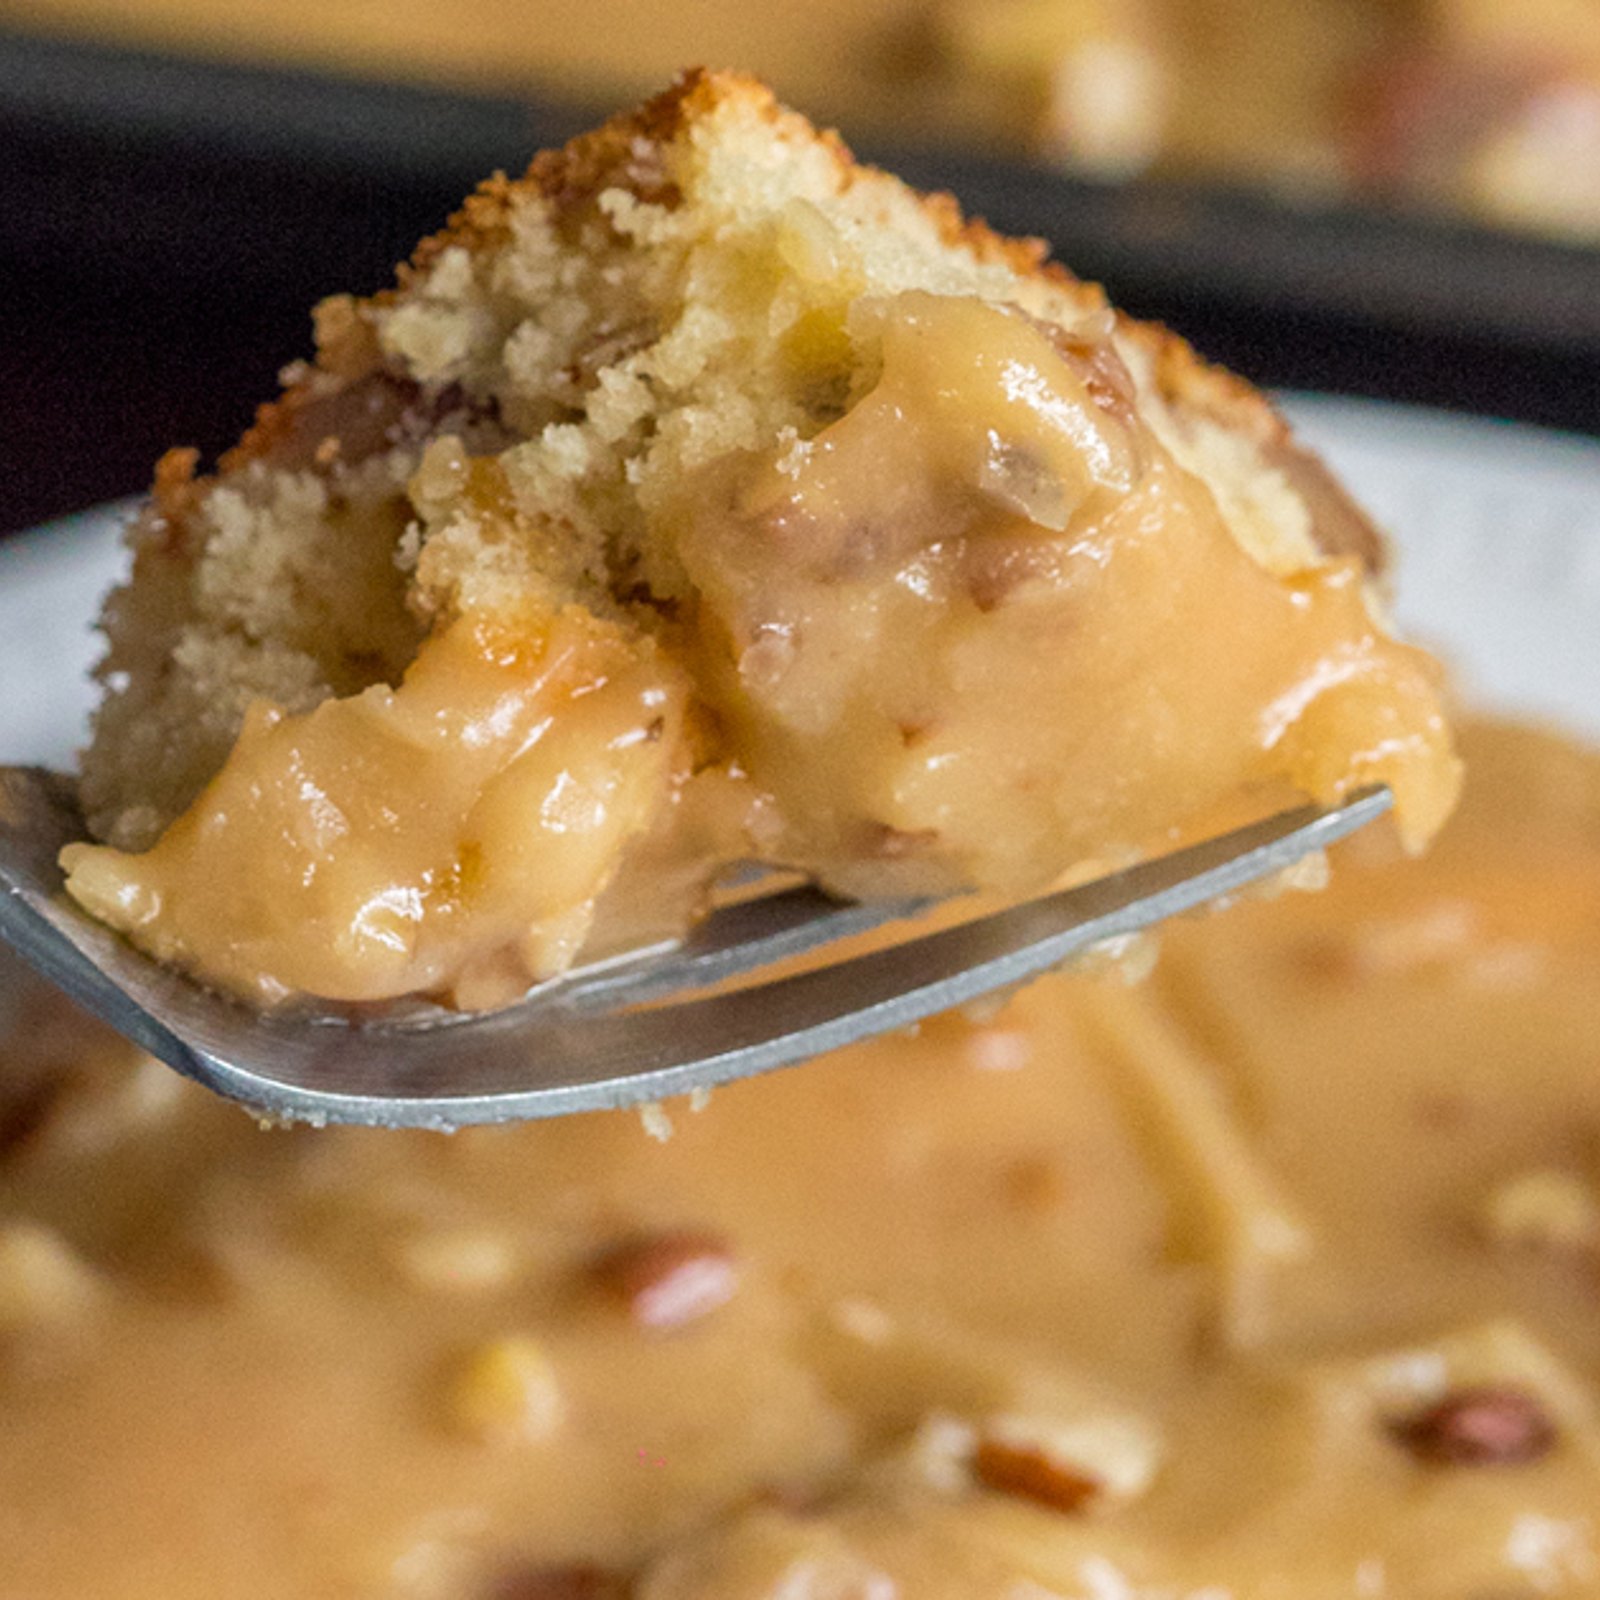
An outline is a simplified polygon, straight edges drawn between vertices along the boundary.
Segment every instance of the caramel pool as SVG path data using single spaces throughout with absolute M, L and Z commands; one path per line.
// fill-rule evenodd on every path
M 0 1062 L 0 1594 L 9 1600 L 347 1597 L 351 1600 L 945 1600 L 1479 1599 L 1600 1594 L 1600 1438 L 1593 1417 L 1600 1324 L 1600 760 L 1528 731 L 1469 733 L 1465 806 L 1425 861 L 1371 836 L 1343 849 L 1329 891 L 1249 904 L 1166 932 L 1149 982 L 1086 974 L 1041 981 L 1004 1006 L 667 1108 L 673 1136 L 660 1143 L 629 1113 L 453 1136 L 265 1130 L 32 995 Z

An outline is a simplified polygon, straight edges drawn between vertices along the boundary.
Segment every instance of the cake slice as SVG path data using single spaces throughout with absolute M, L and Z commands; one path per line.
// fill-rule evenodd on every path
M 662 97 L 479 191 L 382 294 L 318 307 L 317 353 L 212 477 L 196 477 L 194 452 L 171 452 L 132 531 L 133 576 L 106 604 L 105 694 L 81 773 L 94 838 L 66 853 L 70 893 L 156 955 L 262 1004 L 300 993 L 356 1002 L 421 992 L 473 1007 L 506 999 L 627 926 L 682 924 L 719 867 L 756 857 L 858 896 L 984 888 L 1016 895 L 1288 802 L 1387 781 L 1407 840 L 1425 842 L 1452 806 L 1458 779 L 1433 661 L 1390 637 L 1370 596 L 1382 549 L 1370 525 L 1257 394 L 1160 329 L 1123 318 L 1029 241 L 1007 240 L 852 157 L 748 78 L 691 72 Z

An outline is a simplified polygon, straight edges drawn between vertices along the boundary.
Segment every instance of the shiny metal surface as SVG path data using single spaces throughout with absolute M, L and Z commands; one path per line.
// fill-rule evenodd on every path
M 693 992 L 924 908 L 918 903 L 842 905 L 811 889 L 792 890 L 718 911 L 684 942 L 569 975 L 502 1012 L 463 1015 L 420 1004 L 361 1016 L 330 1011 L 259 1014 L 151 961 L 65 900 L 56 859 L 62 845 L 85 835 L 70 780 L 37 768 L 0 768 L 0 937 L 80 1003 L 173 1068 L 270 1119 L 301 1122 L 438 1127 L 534 1118 L 660 1100 L 781 1066 L 898 1028 L 1033 977 L 1109 939 L 1125 936 L 1279 871 L 1379 816 L 1392 803 L 1387 789 L 1368 790 L 1335 809 L 1305 807 L 1081 886 L 818 968 L 714 995 Z

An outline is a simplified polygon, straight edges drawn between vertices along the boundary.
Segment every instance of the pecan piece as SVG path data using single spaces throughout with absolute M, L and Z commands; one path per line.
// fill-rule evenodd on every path
M 1394 1422 L 1390 1428 L 1398 1442 L 1423 1463 L 1452 1466 L 1495 1466 L 1524 1464 L 1540 1460 L 1553 1449 L 1558 1431 L 1537 1398 L 1525 1391 L 1509 1386 L 1482 1386 L 1458 1389 L 1415 1415 Z
M 1040 1447 L 984 1437 L 976 1445 L 970 1466 L 974 1479 L 991 1489 L 1031 1501 L 1061 1512 L 1076 1512 L 1099 1492 L 1098 1482 Z
M 644 1236 L 621 1243 L 602 1256 L 594 1265 L 595 1280 L 614 1298 L 623 1304 L 637 1325 L 650 1330 L 671 1330 L 701 1319 L 730 1300 L 737 1287 L 738 1267 L 730 1246 L 718 1236 L 689 1230 Z

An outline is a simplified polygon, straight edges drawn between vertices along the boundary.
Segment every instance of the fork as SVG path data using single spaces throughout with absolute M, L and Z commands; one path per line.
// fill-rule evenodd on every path
M 1089 950 L 1239 890 L 1344 837 L 1390 808 L 1387 788 L 1367 788 L 1333 809 L 1296 809 L 1087 883 L 826 965 L 723 992 L 706 991 L 872 928 L 916 918 L 932 901 L 841 902 L 810 886 L 791 887 L 716 910 L 683 940 L 573 971 L 500 1012 L 464 1014 L 421 1003 L 362 1014 L 334 1009 L 257 1012 L 153 961 L 69 902 L 56 859 L 62 846 L 87 835 L 71 779 L 37 767 L 0 767 L 0 938 L 85 1008 L 168 1065 L 271 1121 L 445 1129 L 626 1106 L 691 1093 L 915 1024 L 930 1015 L 1014 986 Z

